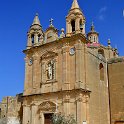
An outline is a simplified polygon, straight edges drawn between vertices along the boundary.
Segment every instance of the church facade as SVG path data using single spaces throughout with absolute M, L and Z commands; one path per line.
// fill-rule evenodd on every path
M 123 115 L 124 115 L 123 104 L 124 102 L 123 99 L 120 106 L 122 106 L 120 110 L 114 111 L 116 104 L 111 104 L 116 98 L 109 99 L 114 92 L 112 85 L 110 86 L 115 79 L 109 77 L 113 73 L 108 69 L 116 67 L 115 66 L 111 67 L 113 60 L 117 59 L 117 61 L 113 63 L 120 62 L 124 65 L 123 58 L 118 59 L 118 53 L 117 49 L 111 48 L 111 42 L 112 41 L 108 40 L 108 46 L 103 46 L 99 41 L 99 33 L 95 31 L 95 27 L 93 22 L 91 26 L 90 32 L 86 33 L 85 30 L 86 19 L 78 4 L 77 0 L 73 0 L 72 6 L 66 18 L 66 34 L 64 30 L 65 29 L 61 29 L 61 33 L 59 37 L 58 30 L 54 27 L 52 18 L 50 21 L 50 24 L 44 33 L 37 13 L 27 35 L 27 45 L 26 50 L 22 51 L 25 53 L 25 79 L 23 97 L 23 115 L 22 124 L 51 124 L 51 116 L 55 113 L 60 113 L 66 116 L 73 115 L 78 124 L 124 124 L 124 120 Z M 123 76 L 124 69 L 122 69 L 120 75 L 123 81 Z M 122 88 L 121 92 L 124 96 Z M 118 114 L 118 118 L 114 117 Z M 121 112 L 119 117 L 119 112 Z
M 98 124 L 110 124 L 109 101 L 108 87 L 107 66 L 107 59 L 117 57 L 117 51 L 112 49 L 110 45 L 110 40 L 107 47 L 103 46 L 99 43 L 99 34 L 95 31 L 93 23 L 90 32 L 86 35 L 85 28 L 85 24 L 86 20 L 84 15 L 79 6 L 77 0 L 74 0 L 71 8 L 66 18 L 66 34 L 64 33 L 64 29 L 61 30 L 62 34 L 58 37 L 58 31 L 53 25 L 51 19 L 51 24 L 45 32 L 43 32 L 42 27 L 39 20 L 38 15 L 35 16 L 33 23 L 30 28 L 28 32 L 28 36 L 27 49 L 23 51 L 26 55 L 25 60 L 25 87 L 23 97 L 23 124 L 28 124 L 26 123 L 35 124 L 43 124 L 49 122 L 48 117 L 49 116 L 54 113 L 61 113 L 65 115 L 74 115 L 75 118 L 78 124 L 86 123 L 89 124 L 93 123 Z

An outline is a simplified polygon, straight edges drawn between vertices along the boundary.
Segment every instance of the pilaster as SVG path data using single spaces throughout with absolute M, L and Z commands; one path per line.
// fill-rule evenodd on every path
M 44 116 L 43 112 L 40 112 L 40 124 L 44 124 Z
M 39 65 L 40 67 L 38 55 L 34 55 L 33 58 L 33 76 L 32 74 L 33 78 L 33 88 L 36 89 L 40 88 L 40 81 L 39 83 L 40 79 L 39 81 L 40 75 L 39 77 L 40 72 L 40 68 Z M 36 54 L 37 54 L 37 53 L 36 52 Z
M 76 62 L 76 81 L 75 88 L 85 88 L 84 85 L 85 87 L 83 80 L 84 76 L 83 78 L 84 69 L 84 65 L 83 67 L 84 63 L 83 56 L 84 55 L 83 50 L 83 45 L 80 40 L 79 40 L 77 44 L 75 44 L 76 53 L 76 57 L 75 62 L 76 60 L 75 64 Z
M 69 80 L 70 76 L 69 78 L 70 68 L 70 62 L 69 57 L 70 59 L 69 54 L 69 45 L 67 42 L 63 48 L 62 47 L 63 53 L 63 58 L 62 56 L 63 62 L 62 67 L 63 75 L 62 73 L 63 79 L 63 85 L 62 89 L 65 90 L 69 90 L 70 88 L 70 84 Z
M 23 124 L 31 124 L 31 120 L 30 122 L 31 118 L 31 113 L 30 106 L 23 105 Z
M 88 119 L 89 115 L 89 103 L 88 105 L 89 96 L 81 93 L 77 96 L 77 122 L 78 124 L 82 124 L 83 122 L 87 122 L 87 124 L 89 124 L 89 117 Z
M 31 106 L 32 115 L 31 120 L 32 118 L 31 123 L 32 124 L 38 124 L 38 120 L 39 122 L 38 117 L 37 110 L 38 112 L 38 106 L 34 105 Z
M 28 37 L 27 48 L 30 48 L 32 45 L 31 40 L 31 36 L 28 32 Z
M 64 98 L 64 112 L 65 116 L 67 116 L 71 114 L 70 111 L 70 95 L 67 93 Z

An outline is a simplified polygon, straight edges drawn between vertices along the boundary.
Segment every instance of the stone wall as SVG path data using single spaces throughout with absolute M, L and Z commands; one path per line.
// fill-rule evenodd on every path
M 109 76 L 109 83 L 110 99 L 110 104 L 111 120 L 111 124 L 124 124 L 124 58 L 122 57 L 120 58 L 110 59 L 109 62 L 108 66 Z
M 17 119 L 19 118 L 14 117 L 10 117 L 12 118 L 4 118 L 0 119 L 0 124 L 20 124 L 19 120 Z
M 0 110 L 1 108 L 0 117 L 0 124 L 5 124 L 3 123 L 8 124 L 20 124 L 22 121 L 22 115 L 23 111 L 22 106 L 22 94 L 20 94 L 15 97 L 9 97 L 11 96 L 7 97 L 4 97 L 1 103 L 0 104 Z

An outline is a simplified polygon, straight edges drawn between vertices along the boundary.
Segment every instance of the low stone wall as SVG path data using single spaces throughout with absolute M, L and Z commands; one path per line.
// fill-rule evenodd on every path
M 20 124 L 19 120 L 17 119 L 19 118 L 12 117 L 8 117 L 10 118 L 6 118 L 0 119 L 0 124 Z

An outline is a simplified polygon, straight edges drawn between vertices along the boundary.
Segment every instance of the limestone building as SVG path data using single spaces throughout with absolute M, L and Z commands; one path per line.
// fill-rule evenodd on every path
M 86 34 L 85 27 L 86 19 L 83 13 L 79 7 L 77 0 L 74 0 L 71 8 L 66 18 L 66 35 L 63 29 L 61 34 L 62 35 L 58 36 L 58 31 L 53 25 L 51 19 L 51 23 L 44 33 L 37 14 L 35 17 L 33 23 L 28 31 L 28 35 L 27 48 L 24 52 L 26 56 L 25 59 L 25 87 L 23 97 L 23 124 L 28 124 L 26 123 L 35 124 L 45 124 L 50 123 L 50 116 L 54 113 L 61 113 L 65 115 L 74 115 L 75 118 L 78 124 L 86 123 L 89 124 L 93 123 L 98 124 L 110 124 L 109 101 L 108 86 L 107 63 L 107 59 L 113 58 L 118 56 L 117 51 L 110 46 L 110 42 L 109 40 L 107 48 L 99 43 L 99 34 L 95 30 L 94 25 L 92 24 L 90 33 Z
M 110 40 L 108 40 L 108 46 L 103 46 L 99 41 L 99 33 L 95 31 L 95 27 L 93 23 L 92 23 L 90 31 L 87 34 L 85 30 L 86 19 L 78 4 L 77 0 L 73 0 L 72 6 L 66 18 L 66 33 L 63 28 L 60 35 L 58 35 L 58 30 L 54 27 L 52 18 L 50 21 L 50 25 L 44 32 L 43 30 L 37 13 L 27 35 L 27 48 L 23 51 L 25 54 L 25 83 L 23 95 L 23 115 L 22 124 L 51 124 L 51 116 L 55 113 L 61 113 L 66 116 L 73 115 L 78 124 L 124 124 L 124 118 L 122 117 L 124 112 L 123 106 L 124 102 L 122 99 L 124 97 L 123 90 L 123 81 L 116 83 L 118 87 L 121 82 L 122 87 L 121 92 L 117 89 L 118 94 L 122 95 L 117 102 L 120 103 L 121 108 L 115 110 L 116 104 L 112 103 L 117 99 L 113 95 L 116 86 L 112 84 L 116 78 L 110 76 L 116 74 L 118 80 L 121 77 L 122 81 L 123 79 L 124 68 L 122 68 L 120 75 L 118 75 L 119 69 L 113 73 L 112 68 L 115 70 L 119 67 L 124 66 L 119 64 L 111 66 L 111 61 L 118 59 L 118 53 L 117 49 L 112 48 Z M 118 114 L 118 118 L 114 117 Z

